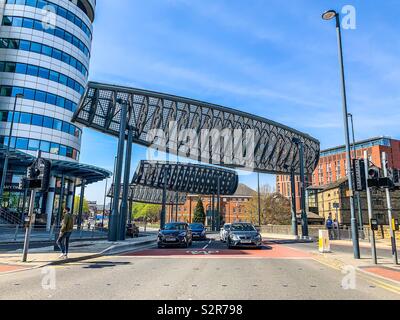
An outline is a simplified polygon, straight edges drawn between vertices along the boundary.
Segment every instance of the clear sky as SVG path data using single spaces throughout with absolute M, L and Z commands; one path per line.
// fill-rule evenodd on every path
M 348 92 L 349 112 L 354 113 L 356 138 L 361 139 L 382 135 L 400 138 L 400 39 L 399 0 L 376 1 L 372 0 L 347 1 L 329 0 L 156 0 L 98 0 L 89 80 L 130 86 L 179 95 L 219 104 L 253 113 L 303 131 L 319 139 L 323 149 L 344 143 L 344 137 L 335 23 L 321 20 L 321 13 L 329 8 L 340 11 L 344 5 L 351 4 L 357 9 L 356 30 L 343 30 L 343 41 Z M 103 167 L 112 171 L 117 147 L 115 139 L 85 128 L 83 137 L 81 162 Z M 99 183 L 88 188 L 87 198 L 102 203 L 105 184 Z M 138 161 L 145 158 L 145 149 L 134 145 L 134 169 Z M 241 181 L 256 189 L 256 175 L 242 177 Z M 262 184 L 274 185 L 274 176 L 262 175 Z

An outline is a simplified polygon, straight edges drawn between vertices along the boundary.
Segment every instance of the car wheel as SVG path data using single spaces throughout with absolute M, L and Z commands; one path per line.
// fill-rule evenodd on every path
M 161 249 L 164 247 L 160 244 L 158 244 L 158 248 Z

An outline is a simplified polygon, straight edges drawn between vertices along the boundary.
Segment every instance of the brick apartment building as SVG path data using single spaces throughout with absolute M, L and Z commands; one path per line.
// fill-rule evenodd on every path
M 316 169 L 312 175 L 306 179 L 307 187 L 319 188 L 329 186 L 347 177 L 346 150 L 345 146 L 340 146 L 321 151 L 320 160 Z M 386 152 L 388 157 L 389 167 L 393 168 L 400 169 L 400 141 L 386 137 L 379 137 L 361 141 L 356 143 L 356 156 L 352 150 L 352 157 L 364 158 L 364 151 L 368 151 L 369 158 L 376 166 L 382 168 L 382 153 Z M 291 197 L 291 189 L 290 176 L 277 176 L 276 185 L 277 192 L 290 199 Z M 299 177 L 296 177 L 296 183 L 297 211 L 300 212 L 300 195 L 299 191 L 300 181 Z
M 231 196 L 221 196 L 221 212 L 225 223 L 242 222 L 246 222 L 250 221 L 252 213 L 246 211 L 246 205 L 251 199 L 257 195 L 256 191 L 243 184 L 239 184 L 237 192 Z M 167 221 L 189 222 L 190 223 L 193 221 L 194 211 L 198 201 L 199 195 L 189 195 L 187 201 L 184 205 L 178 207 L 178 217 L 176 217 L 176 208 L 169 206 L 167 213 Z M 211 225 L 212 207 L 212 196 L 201 196 L 207 216 L 207 225 Z M 215 196 L 215 209 L 217 206 L 217 199 Z

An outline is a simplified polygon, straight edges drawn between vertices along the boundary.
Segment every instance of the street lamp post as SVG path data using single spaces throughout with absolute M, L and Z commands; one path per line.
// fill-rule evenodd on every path
M 358 219 L 360 231 L 363 238 L 364 238 L 364 226 L 362 210 L 361 205 L 360 193 L 357 191 L 355 192 L 356 198 L 358 211 L 358 215 L 359 221 Z M 350 118 L 351 122 L 352 133 L 353 143 L 353 147 L 354 159 L 357 159 L 356 143 L 354 125 L 354 121 L 353 114 L 349 113 L 348 116 Z
M 15 97 L 14 105 L 13 107 L 13 111 L 10 128 L 7 146 L 7 149 L 5 157 L 2 176 L 0 188 L 0 206 L 2 205 L 4 192 L 8 168 L 10 152 L 12 136 L 13 131 L 16 108 L 18 98 L 22 98 L 25 96 L 22 94 L 17 94 Z
M 360 259 L 359 235 L 358 232 L 357 222 L 355 214 L 354 192 L 353 186 L 351 166 L 351 157 L 350 138 L 349 134 L 348 113 L 347 103 L 346 86 L 344 69 L 343 54 L 342 40 L 341 33 L 340 20 L 339 13 L 333 10 L 329 10 L 322 15 L 323 20 L 332 20 L 334 17 L 336 21 L 336 26 L 338 42 L 338 47 L 340 70 L 342 86 L 342 93 L 343 115 L 345 132 L 346 148 L 347 173 L 350 195 L 351 229 L 352 227 L 352 238 L 354 254 L 355 259 Z

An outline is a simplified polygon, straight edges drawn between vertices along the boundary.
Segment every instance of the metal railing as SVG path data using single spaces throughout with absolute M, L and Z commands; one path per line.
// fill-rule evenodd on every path
M 8 224 L 13 225 L 21 225 L 23 222 L 21 218 L 21 213 L 14 213 L 5 208 L 0 208 L 0 219 Z M 19 217 L 17 216 L 18 214 L 19 216 Z

